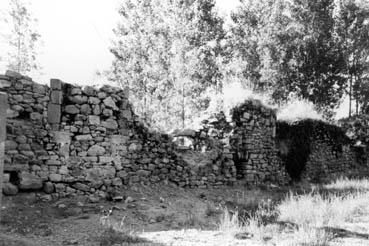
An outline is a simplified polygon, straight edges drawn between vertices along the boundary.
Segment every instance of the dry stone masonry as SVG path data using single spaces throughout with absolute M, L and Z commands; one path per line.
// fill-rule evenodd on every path
M 52 79 L 49 86 L 36 83 L 30 78 L 8 70 L 5 75 L 0 75 L 0 92 L 7 93 L 8 99 L 3 183 L 3 194 L 14 195 L 21 191 L 44 191 L 42 198 L 46 200 L 75 195 L 87 195 L 94 198 L 106 198 L 119 187 L 139 184 L 147 184 L 159 182 L 170 182 L 182 187 L 205 187 L 236 184 L 256 185 L 263 183 L 285 184 L 289 182 L 291 173 L 283 152 L 288 154 L 291 144 L 290 135 L 282 136 L 284 132 L 276 133 L 276 115 L 273 109 L 263 106 L 258 100 L 248 100 L 232 110 L 232 122 L 227 121 L 225 115 L 220 112 L 204 122 L 202 127 L 199 131 L 187 130 L 176 132 L 174 136 L 155 132 L 141 122 L 134 112 L 130 103 L 128 90 L 105 85 L 98 89 L 90 86 L 82 87 L 65 83 L 56 79 Z M 311 144 L 312 149 L 310 159 L 306 159 L 307 165 L 304 173 L 309 177 L 321 173 L 339 173 L 351 167 L 351 162 L 359 160 L 348 144 L 337 150 L 335 145 L 331 145 L 331 138 L 320 138 Z M 192 146 L 188 149 L 174 140 L 184 136 L 192 139 Z M 339 168 L 333 163 L 339 160 Z
M 243 179 L 249 184 L 272 182 L 284 184 L 288 183 L 289 179 L 284 167 L 278 156 L 278 151 L 275 144 L 276 130 L 276 115 L 273 109 L 263 106 L 259 100 L 249 100 L 242 104 L 232 110 L 232 120 L 235 124 L 233 134 L 230 138 L 230 143 L 234 152 L 234 157 L 238 178 Z
M 98 89 L 88 86 L 83 88 L 52 79 L 49 86 L 37 84 L 30 78 L 9 71 L 0 78 L 0 91 L 8 94 L 9 109 L 7 113 L 7 133 L 5 163 L 5 177 L 10 188 L 3 191 L 7 194 L 15 194 L 19 191 L 41 190 L 48 194 L 47 199 L 76 194 L 91 194 L 95 196 L 104 197 L 112 190 L 118 187 L 137 183 L 172 182 L 180 186 L 202 187 L 232 184 L 235 180 L 235 169 L 230 152 L 220 150 L 209 152 L 209 160 L 201 165 L 194 165 L 183 157 L 181 151 L 170 136 L 152 131 L 142 123 L 134 113 L 128 99 L 128 91 L 106 85 Z
M 368 174 L 369 168 L 367 161 L 367 155 L 346 136 L 344 129 L 334 125 L 331 125 L 321 121 L 311 120 L 304 120 L 302 121 L 289 123 L 287 122 L 278 122 L 277 138 L 281 156 L 288 172 L 291 178 L 296 181 L 303 180 L 307 180 L 313 182 L 318 182 L 329 181 L 344 176 L 357 176 Z

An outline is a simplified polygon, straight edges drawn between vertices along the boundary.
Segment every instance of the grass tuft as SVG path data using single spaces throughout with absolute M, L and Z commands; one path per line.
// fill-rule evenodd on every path
M 128 229 L 124 222 L 124 217 L 119 223 L 110 217 L 110 214 L 100 217 L 100 223 L 103 227 L 103 231 L 100 237 L 100 246 L 110 246 L 118 244 L 129 244 L 127 245 L 136 244 L 140 244 L 148 242 L 147 240 L 140 237 L 136 235 L 134 231 Z

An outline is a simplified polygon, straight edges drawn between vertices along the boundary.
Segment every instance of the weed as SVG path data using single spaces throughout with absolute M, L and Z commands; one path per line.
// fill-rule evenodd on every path
M 205 213 L 206 217 L 210 217 L 217 216 L 223 213 L 222 212 L 220 209 L 213 206 L 209 204 L 207 204 L 207 209 L 206 207 Z
M 128 229 L 124 222 L 125 217 L 124 216 L 120 222 L 118 222 L 111 218 L 111 213 L 108 213 L 107 215 L 100 217 L 100 223 L 103 227 L 104 228 L 103 232 L 100 237 L 100 246 L 109 246 L 117 244 L 135 244 L 144 243 L 148 240 L 138 237 L 134 231 Z

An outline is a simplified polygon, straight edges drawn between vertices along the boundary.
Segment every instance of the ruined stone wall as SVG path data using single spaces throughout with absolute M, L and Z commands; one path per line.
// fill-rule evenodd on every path
M 128 100 L 128 91 L 106 85 L 98 89 L 88 86 L 83 88 L 52 79 L 49 86 L 37 84 L 32 79 L 13 72 L 0 76 L 0 91 L 7 93 L 10 108 L 7 113 L 7 135 L 4 173 L 9 185 L 6 194 L 16 194 L 19 190 L 37 190 L 42 189 L 53 197 L 60 197 L 76 194 L 89 194 L 104 197 L 112 190 L 123 185 L 132 185 L 136 183 L 151 183 L 163 181 L 173 182 L 180 186 L 199 187 L 214 186 L 233 183 L 235 179 L 235 171 L 231 154 L 218 152 L 203 165 L 194 167 L 182 156 L 170 136 L 152 131 L 140 122 Z
M 230 142 L 234 155 L 234 159 L 237 170 L 238 179 L 245 180 L 246 183 L 251 184 L 270 182 L 285 184 L 289 182 L 289 178 L 281 161 L 277 155 L 278 151 L 276 147 L 275 137 L 276 135 L 276 116 L 275 111 L 263 105 L 257 100 L 249 100 L 232 110 L 232 120 L 234 124 L 233 132 L 230 138 Z
M 329 181 L 344 176 L 348 177 L 352 176 L 356 176 L 360 174 L 364 175 L 368 173 L 369 168 L 366 162 L 366 156 L 362 149 L 357 147 L 345 134 L 344 130 L 337 126 L 320 121 L 312 120 L 303 120 L 303 121 L 291 123 L 283 122 L 278 122 L 277 135 L 280 150 L 280 154 L 289 174 L 295 181 L 304 180 L 315 182 Z
M 321 139 L 312 141 L 311 146 L 311 152 L 307 161 L 305 170 L 302 174 L 302 179 L 305 180 L 316 182 L 328 181 L 333 180 L 339 177 L 356 175 L 360 169 L 360 166 L 358 162 L 358 157 L 356 152 L 351 145 L 343 144 L 340 149 L 337 149 L 326 141 Z

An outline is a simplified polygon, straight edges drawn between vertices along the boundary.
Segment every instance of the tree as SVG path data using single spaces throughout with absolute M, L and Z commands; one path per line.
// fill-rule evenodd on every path
M 203 91 L 210 86 L 219 86 L 221 74 L 218 69 L 216 60 L 220 53 L 219 44 L 224 34 L 222 27 L 223 23 L 213 10 L 214 0 L 198 1 L 164 0 L 137 1 L 129 0 L 122 3 L 119 13 L 122 19 L 115 31 L 116 39 L 111 50 L 115 57 L 111 71 L 111 79 L 119 81 L 121 85 L 129 86 L 133 96 L 133 101 L 139 114 L 148 122 L 158 126 L 161 121 L 160 129 L 169 129 L 180 124 L 183 128 L 193 120 L 206 105 L 207 100 L 201 97 Z
M 34 28 L 34 24 L 38 21 L 32 17 L 28 9 L 28 6 L 21 0 L 10 0 L 10 5 L 9 20 L 6 21 L 11 24 L 11 32 L 7 39 L 9 43 L 8 61 L 7 61 L 9 69 L 16 71 L 20 73 L 26 74 L 32 71 L 41 69 L 37 61 L 37 53 L 38 55 L 37 47 L 40 41 L 40 35 Z
M 317 108 L 329 114 L 339 103 L 345 90 L 346 80 L 344 76 L 346 67 L 343 44 L 335 31 L 334 9 L 335 5 L 333 0 L 318 0 L 314 1 L 304 0 L 256 1 L 244 1 L 241 8 L 233 16 L 234 25 L 232 32 L 235 50 L 245 63 L 244 76 L 256 90 L 271 91 L 274 100 L 278 102 L 286 100 L 293 94 L 313 102 Z
M 346 92 L 349 96 L 349 116 L 351 116 L 352 109 L 352 100 L 356 100 L 356 113 L 359 113 L 359 104 L 364 105 L 367 91 L 366 90 L 366 82 L 369 65 L 369 45 L 368 41 L 369 37 L 369 6 L 365 6 L 364 2 L 349 0 L 344 1 L 339 1 L 336 20 L 337 26 L 337 33 L 341 36 L 344 43 L 346 62 L 347 67 L 346 70 L 346 75 L 349 81 L 348 91 Z
M 341 39 L 336 35 L 334 27 L 335 23 L 333 14 L 334 8 L 334 0 L 328 0 L 310 1 L 304 0 L 294 0 L 291 9 L 291 13 L 292 21 L 300 26 L 296 33 L 297 44 L 292 57 L 294 63 L 288 72 L 292 75 L 292 79 L 288 81 L 287 88 L 290 91 L 296 91 L 302 97 L 307 99 L 315 104 L 318 108 L 326 110 L 328 112 L 333 110 L 339 103 L 343 95 L 346 84 L 346 80 L 343 75 L 345 71 L 346 65 L 343 43 Z

